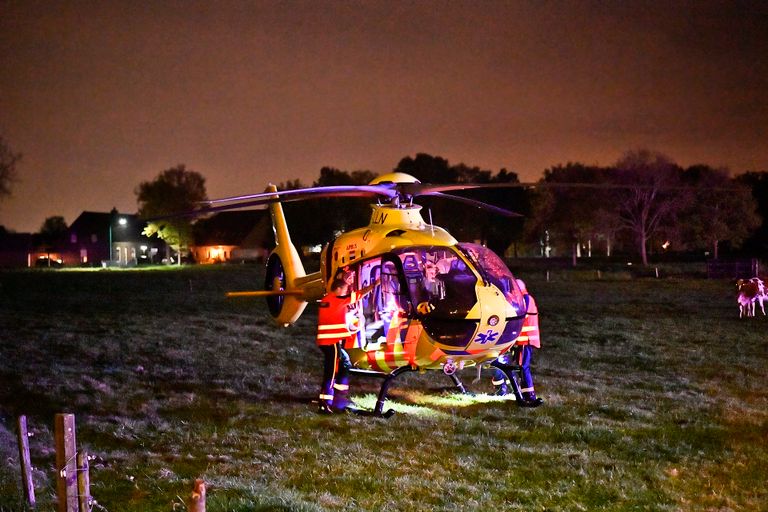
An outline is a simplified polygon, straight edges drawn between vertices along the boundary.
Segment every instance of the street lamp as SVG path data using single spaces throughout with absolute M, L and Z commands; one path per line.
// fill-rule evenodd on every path
M 113 236 L 112 232 L 113 226 L 113 220 L 110 220 L 109 227 L 109 261 L 110 263 L 114 261 L 113 254 Z M 123 217 L 118 217 L 117 222 L 119 226 L 124 227 L 127 225 L 127 219 Z

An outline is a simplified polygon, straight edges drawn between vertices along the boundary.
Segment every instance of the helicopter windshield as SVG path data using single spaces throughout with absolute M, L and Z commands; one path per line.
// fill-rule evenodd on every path
M 497 287 L 504 295 L 507 301 L 515 310 L 518 314 L 523 315 L 526 309 L 522 293 L 518 285 L 516 280 L 501 258 L 488 248 L 478 244 L 468 243 L 457 244 L 461 250 L 476 266 L 485 281 Z

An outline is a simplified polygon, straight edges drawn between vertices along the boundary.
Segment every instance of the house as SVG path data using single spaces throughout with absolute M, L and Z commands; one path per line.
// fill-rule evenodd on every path
M 269 211 L 265 209 L 253 210 L 227 211 L 218 213 L 208 218 L 198 220 L 194 226 L 194 244 L 189 248 L 195 261 L 201 264 L 207 264 L 229 262 L 264 261 L 270 250 L 274 246 L 274 242 Z
M 66 254 L 63 264 L 93 266 L 113 266 L 126 267 L 141 264 L 160 263 L 166 247 L 165 243 L 157 237 L 148 237 L 142 234 L 147 223 L 134 214 L 122 214 L 113 209 L 110 213 L 84 211 L 69 227 Z
M 27 233 L 14 233 L 8 232 L 0 227 L 0 267 L 28 267 L 34 264 L 33 252 L 37 243 L 34 235 Z
M 61 267 L 64 263 L 66 256 L 66 252 L 61 243 L 55 243 L 40 234 L 8 232 L 0 226 L 0 267 Z

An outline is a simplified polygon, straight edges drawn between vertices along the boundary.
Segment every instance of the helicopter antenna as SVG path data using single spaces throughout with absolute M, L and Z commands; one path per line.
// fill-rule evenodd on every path
M 432 207 L 428 208 L 428 211 L 430 223 L 431 232 L 433 237 L 434 237 L 434 226 L 432 218 L 431 208 Z

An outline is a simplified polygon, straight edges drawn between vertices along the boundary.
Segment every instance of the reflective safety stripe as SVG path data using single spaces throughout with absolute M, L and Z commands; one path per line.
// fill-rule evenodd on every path
M 333 400 L 334 396 L 335 395 L 320 394 L 319 397 L 320 400 Z
M 330 324 L 326 325 L 318 325 L 318 330 L 323 330 L 342 329 L 346 329 L 347 325 L 345 324 Z
M 503 379 L 499 380 L 493 379 L 492 382 L 493 385 L 497 386 L 502 384 L 506 381 Z
M 534 387 L 533 386 L 519 390 L 522 392 L 532 392 L 534 391 Z
M 352 333 L 343 333 L 341 334 L 337 332 L 335 333 L 329 333 L 319 334 L 317 335 L 317 339 L 331 339 L 335 338 L 340 340 L 349 336 Z
M 521 332 L 528 332 L 532 331 L 537 330 L 537 327 L 532 325 L 524 325 L 521 330 Z
M 341 391 L 345 391 L 349 389 L 349 385 L 345 384 L 340 384 L 336 383 L 333 385 L 334 389 Z

